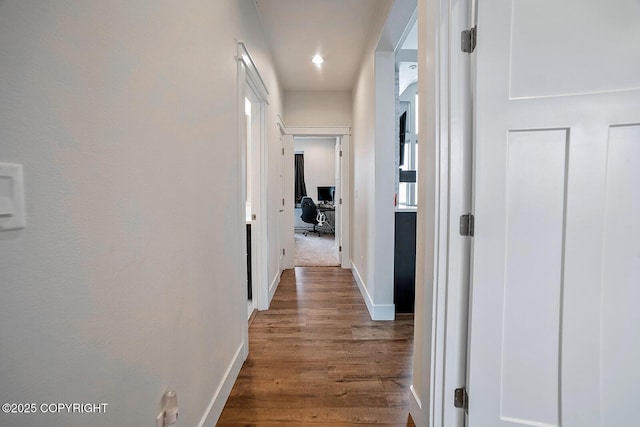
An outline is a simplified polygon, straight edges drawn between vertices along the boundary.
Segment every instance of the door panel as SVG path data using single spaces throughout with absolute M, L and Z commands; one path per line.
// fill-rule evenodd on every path
M 560 94 L 578 94 L 624 90 L 631 88 L 640 88 L 640 79 L 635 56 L 629 53 L 637 51 L 640 39 L 634 27 L 638 25 L 640 5 L 634 0 L 597 0 L 586 2 L 582 0 L 518 0 L 512 2 L 512 24 L 510 28 L 510 90 L 511 98 L 553 96 Z M 600 34 L 608 34 L 603 39 Z
M 629 0 L 614 1 L 484 0 L 477 9 L 478 41 L 475 57 L 474 211 L 476 222 L 473 250 L 468 371 L 469 427 L 544 426 L 592 427 L 626 425 L 634 418 L 632 397 L 640 394 L 640 314 L 633 304 L 640 299 L 640 171 L 640 56 L 637 46 L 640 40 L 640 2 Z
M 603 285 L 602 318 L 602 348 L 601 373 L 602 413 L 603 425 L 608 426 L 629 425 L 628 411 L 635 406 L 635 398 L 638 394 L 638 377 L 630 374 L 625 367 L 636 365 L 640 359 L 640 341 L 638 331 L 640 323 L 640 311 L 637 307 L 640 296 L 640 226 L 638 219 L 640 208 L 640 169 L 637 164 L 640 157 L 640 126 L 611 127 L 609 142 L 606 192 L 602 287 Z
M 505 419 L 533 421 L 548 425 L 558 425 L 559 345 L 560 321 L 560 300 L 562 284 L 561 259 L 564 231 L 567 130 L 544 130 L 540 131 L 510 132 L 507 143 L 506 200 L 506 240 L 503 328 L 501 416 Z M 541 178 L 540 171 L 546 171 Z

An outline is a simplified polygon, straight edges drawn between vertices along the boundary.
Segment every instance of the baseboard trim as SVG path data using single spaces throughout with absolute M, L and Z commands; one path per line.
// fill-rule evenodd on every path
M 409 399 L 409 411 L 412 418 L 416 426 L 426 426 L 426 418 L 424 415 L 421 401 L 417 395 L 413 385 L 410 385 L 410 391 L 411 391 Z
M 372 320 L 395 320 L 395 304 L 374 304 L 371 297 L 357 268 L 353 262 L 351 262 L 351 269 L 357 284 L 362 295 Z
M 209 404 L 198 425 L 198 427 L 215 426 L 221 414 L 242 366 L 244 362 L 243 351 L 244 346 L 242 343 L 237 350 L 221 382 L 215 392 Z
M 269 307 L 273 297 L 274 296 L 278 286 L 280 282 L 282 271 L 280 271 L 280 272 L 276 274 L 269 287 L 269 292 L 268 303 L 267 307 Z

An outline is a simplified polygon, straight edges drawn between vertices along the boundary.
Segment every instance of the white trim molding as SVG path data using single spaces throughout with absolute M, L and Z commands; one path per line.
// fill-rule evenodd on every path
M 421 401 L 417 395 L 413 385 L 411 385 L 410 388 L 411 393 L 409 399 L 409 411 L 414 422 L 415 426 L 424 426 L 428 425 L 425 417 L 423 417 L 422 405 Z
M 285 127 L 285 134 L 291 135 L 318 136 L 332 136 L 351 135 L 351 127 Z
M 270 305 L 270 303 L 277 289 L 281 279 L 281 275 L 282 271 L 278 271 L 274 278 L 273 279 L 269 287 L 268 305 Z
M 357 268 L 353 262 L 351 264 L 351 269 L 357 285 L 362 295 L 372 320 L 376 321 L 385 320 L 395 320 L 395 304 L 375 304 L 372 299 Z
M 471 86 L 468 54 L 461 54 L 459 44 L 447 35 L 457 35 L 468 27 L 472 12 L 469 0 L 458 1 L 454 8 L 451 0 L 418 0 L 419 43 L 418 56 L 420 109 L 419 126 L 422 147 L 419 154 L 419 170 L 424 171 L 418 178 L 419 197 L 417 234 L 416 303 L 414 327 L 414 361 L 410 405 L 410 413 L 416 424 L 437 427 L 461 427 L 465 425 L 465 413 L 451 404 L 454 388 L 465 386 L 466 380 L 467 304 L 470 243 L 468 238 L 458 235 L 458 216 L 471 212 L 471 174 L 472 156 L 471 133 Z
M 236 59 L 244 64 L 246 72 L 246 76 L 255 92 L 268 104 L 268 98 L 269 92 L 258 70 L 256 65 L 248 51 L 247 47 L 243 41 L 238 41 L 238 51 Z
M 258 121 L 260 140 L 254 142 L 261 147 L 253 152 L 259 153 L 260 158 L 254 165 L 252 172 L 259 174 L 259 185 L 256 185 L 254 211 L 257 215 L 256 220 L 252 220 L 252 236 L 256 242 L 253 246 L 254 251 L 252 274 L 255 304 L 258 310 L 266 310 L 270 301 L 267 262 L 267 228 L 266 224 L 267 214 L 267 168 L 266 107 L 268 103 L 268 91 L 245 44 L 240 40 L 237 47 L 237 72 L 238 86 L 237 90 L 238 160 L 242 166 L 238 171 L 238 179 L 242 184 L 237 210 L 243 214 L 238 216 L 238 230 L 240 236 L 244 236 L 246 227 L 246 182 L 247 178 L 246 155 L 246 148 L 247 128 L 245 120 L 245 98 L 250 94 L 256 97 L 259 110 L 255 117 Z M 243 330 L 243 357 L 248 356 L 248 323 L 244 316 L 248 299 L 246 284 L 247 280 L 246 261 L 244 257 L 238 257 L 238 268 L 242 273 L 242 306 L 237 309 L 246 326 Z M 246 253 L 247 248 L 246 239 L 240 239 L 241 253 Z
M 244 343 L 239 346 L 236 352 L 220 383 L 215 391 L 209 404 L 197 427 L 214 427 L 219 419 L 236 379 L 238 376 L 245 359 L 243 356 L 244 350 Z

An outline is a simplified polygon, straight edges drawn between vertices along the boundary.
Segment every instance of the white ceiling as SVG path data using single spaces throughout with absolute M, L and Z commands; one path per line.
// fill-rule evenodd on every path
M 407 49 L 418 50 L 418 36 L 417 19 L 411 27 L 401 47 L 403 49 Z
M 254 0 L 268 35 L 276 66 L 284 90 L 352 90 L 366 42 L 376 13 L 383 0 Z M 320 67 L 315 65 L 310 61 L 316 53 L 324 57 L 325 61 Z

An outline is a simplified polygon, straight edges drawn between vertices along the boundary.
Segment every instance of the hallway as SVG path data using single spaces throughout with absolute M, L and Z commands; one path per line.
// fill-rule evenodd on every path
M 332 267 L 300 267 L 293 270 L 286 270 L 268 311 L 258 313 L 249 329 L 250 353 L 242 368 L 217 425 L 222 426 L 253 425 L 265 426 L 286 425 L 363 425 L 412 426 L 408 406 L 413 340 L 413 317 L 404 316 L 395 321 L 375 322 L 371 319 L 350 271 Z

